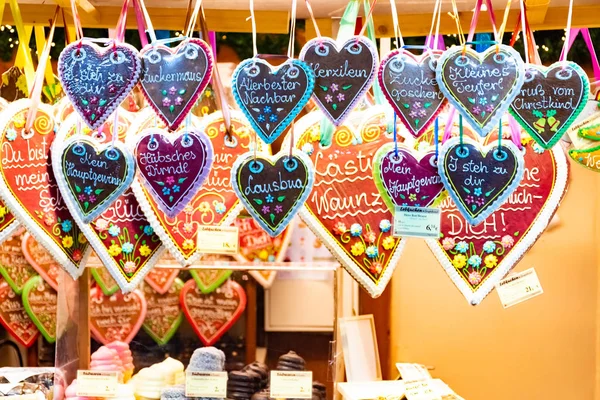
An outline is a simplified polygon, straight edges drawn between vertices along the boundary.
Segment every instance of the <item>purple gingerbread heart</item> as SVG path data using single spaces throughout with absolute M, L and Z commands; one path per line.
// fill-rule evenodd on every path
M 144 185 L 160 210 L 170 218 L 174 217 L 185 208 L 201 187 L 210 172 L 213 160 L 213 148 L 211 142 L 204 133 L 193 128 L 170 134 L 163 129 L 152 128 L 142 131 L 138 136 L 133 138 L 133 152 Z

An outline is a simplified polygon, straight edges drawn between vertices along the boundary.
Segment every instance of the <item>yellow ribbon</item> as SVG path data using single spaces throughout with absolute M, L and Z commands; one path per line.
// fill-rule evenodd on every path
M 30 90 L 35 78 L 35 71 L 29 47 L 28 48 L 29 41 L 33 27 L 24 25 L 19 6 L 18 5 L 17 0 L 9 0 L 9 3 L 17 32 L 19 40 L 19 53 L 15 62 L 15 65 L 20 66 L 21 61 L 25 74 L 28 91 Z

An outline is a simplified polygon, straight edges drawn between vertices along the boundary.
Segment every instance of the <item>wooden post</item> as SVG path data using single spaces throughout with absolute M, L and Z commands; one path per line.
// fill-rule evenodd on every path
M 90 358 L 90 349 L 91 345 L 90 340 L 89 315 L 90 283 L 90 269 L 86 267 L 78 282 L 79 286 L 78 297 L 78 343 L 77 341 L 79 360 L 79 364 L 78 369 L 89 370 Z
M 250 277 L 246 283 L 246 293 L 247 297 L 246 318 L 246 364 L 250 364 L 256 360 L 257 336 L 257 292 L 256 281 Z
M 342 347 L 342 341 L 338 322 L 338 318 L 342 315 L 343 309 L 343 277 L 344 271 L 340 266 L 334 273 L 334 341 L 332 345 L 332 357 L 334 357 L 332 366 L 333 380 L 332 385 L 328 385 L 328 393 L 330 393 L 330 399 L 341 400 L 341 396 L 337 389 L 337 382 L 345 382 L 345 371 Z

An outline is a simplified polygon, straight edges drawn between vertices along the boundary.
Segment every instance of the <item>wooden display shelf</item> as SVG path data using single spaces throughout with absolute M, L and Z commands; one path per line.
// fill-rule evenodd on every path
M 209 29 L 219 32 L 251 32 L 251 24 L 249 20 L 248 0 L 207 0 L 203 3 Z M 431 22 L 431 16 L 435 0 L 396 0 L 399 14 L 399 23 L 404 36 L 421 36 L 428 33 Z M 291 0 L 255 0 L 257 31 L 261 33 L 276 33 L 283 34 L 288 32 Z M 568 0 L 528 0 L 528 14 L 533 30 L 561 29 L 565 27 L 568 8 Z M 122 0 L 75 0 L 78 2 L 83 26 L 91 28 L 114 28 L 122 5 Z M 180 30 L 184 27 L 188 0 L 170 0 L 166 1 L 148 0 L 146 2 L 155 29 Z M 18 0 L 25 24 L 46 25 L 53 15 L 57 3 L 70 13 L 69 0 Z M 348 0 L 312 0 L 312 6 L 322 34 L 332 36 L 332 21 L 340 18 Z M 573 27 L 600 27 L 600 5 L 597 0 L 574 0 Z M 393 33 L 389 3 L 381 0 L 373 12 L 377 37 L 390 37 Z M 475 0 L 458 0 L 459 15 L 463 30 L 468 30 Z M 447 13 L 450 9 L 450 1 L 444 3 L 440 32 L 444 34 L 456 34 L 456 27 L 453 20 Z M 298 18 L 306 20 L 306 38 L 311 38 L 315 36 L 314 28 L 310 20 L 304 2 L 298 0 Z M 507 29 L 513 29 L 519 10 L 519 2 L 513 2 Z M 483 14 L 476 30 L 488 33 L 491 29 L 489 19 Z M 499 24 L 506 1 L 493 0 Z M 13 17 L 7 7 L 3 16 L 2 24 L 13 24 Z M 135 17 L 131 16 L 128 20 L 128 28 L 135 28 Z

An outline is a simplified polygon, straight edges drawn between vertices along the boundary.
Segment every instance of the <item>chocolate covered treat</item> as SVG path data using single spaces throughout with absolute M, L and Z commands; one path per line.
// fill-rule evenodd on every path
M 291 371 L 303 371 L 305 368 L 305 360 L 294 352 L 291 351 L 283 355 L 279 358 L 276 370 Z
M 251 371 L 233 371 L 229 373 L 229 377 L 227 385 L 227 398 L 234 400 L 249 400 L 255 392 L 259 390 L 257 381 L 261 376 Z
M 320 382 L 316 381 L 314 381 L 313 384 L 313 399 L 316 390 L 319 394 L 321 400 L 325 400 L 327 398 L 326 395 L 326 386 Z
M 251 398 L 251 400 L 270 400 L 269 394 L 270 396 L 269 390 L 264 389 L 254 394 Z
M 263 389 L 268 385 L 269 375 L 269 369 L 266 364 L 255 361 L 251 364 L 247 365 L 242 371 L 251 371 L 259 375 L 260 377 L 259 385 L 259 389 Z

